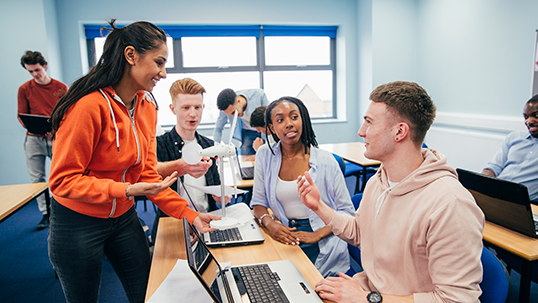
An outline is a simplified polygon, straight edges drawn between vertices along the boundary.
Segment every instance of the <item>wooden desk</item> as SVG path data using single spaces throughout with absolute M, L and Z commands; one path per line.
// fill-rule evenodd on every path
M 10 185 L 0 186 L 0 197 L 2 197 L 2 201 L 0 203 L 0 223 L 6 219 L 21 208 L 38 196 L 45 193 L 47 204 L 48 207 L 50 199 L 48 189 L 48 185 L 47 181 L 42 183 L 37 183 Z
M 232 265 L 238 265 L 254 263 L 276 261 L 289 259 L 295 264 L 312 287 L 323 278 L 316 268 L 302 251 L 299 246 L 290 246 L 275 241 L 262 229 L 265 239 L 264 244 L 224 248 L 212 248 L 211 251 L 219 262 L 226 262 L 230 261 Z M 166 217 L 160 219 L 152 261 L 146 296 L 146 302 L 151 297 L 173 268 L 176 263 L 177 259 L 186 259 L 186 254 L 184 242 L 183 224 L 182 220 L 178 220 L 170 217 Z
M 358 165 L 362 167 L 362 180 L 367 180 L 367 167 L 378 167 L 381 163 L 380 161 L 374 160 L 369 159 L 364 156 L 365 148 L 364 143 L 360 142 L 350 142 L 348 143 L 324 144 L 320 144 L 319 148 L 330 152 L 338 155 L 345 160 L 353 163 Z M 362 186 L 359 192 L 363 192 L 366 182 L 362 182 Z
M 519 302 L 523 302 L 528 303 L 530 298 L 530 290 L 531 282 L 532 266 L 538 262 L 538 239 L 532 238 L 490 222 L 486 221 L 484 228 L 483 235 L 484 241 L 486 242 L 495 248 L 503 250 L 511 254 L 522 261 L 522 265 L 519 295 Z M 538 206 L 532 205 L 533 212 L 538 214 Z

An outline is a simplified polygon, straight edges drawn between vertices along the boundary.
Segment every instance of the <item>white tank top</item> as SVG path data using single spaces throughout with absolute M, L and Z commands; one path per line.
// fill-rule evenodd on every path
M 276 197 L 283 207 L 285 214 L 287 218 L 300 219 L 309 219 L 308 207 L 305 206 L 300 199 L 297 192 L 297 181 L 285 181 L 279 178 L 278 179 L 276 189 Z

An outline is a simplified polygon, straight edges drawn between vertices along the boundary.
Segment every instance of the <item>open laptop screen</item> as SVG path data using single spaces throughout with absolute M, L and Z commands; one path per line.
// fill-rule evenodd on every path
M 220 283 L 228 293 L 227 295 L 229 299 L 228 302 L 232 302 L 229 292 L 229 286 L 225 277 L 218 263 L 206 246 L 195 228 L 184 218 L 184 226 L 185 242 L 188 262 L 191 269 L 215 302 L 222 302 L 219 287 Z

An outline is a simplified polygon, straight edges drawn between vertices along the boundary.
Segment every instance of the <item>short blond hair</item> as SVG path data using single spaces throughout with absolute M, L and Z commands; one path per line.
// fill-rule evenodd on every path
M 174 82 L 171 86 L 169 92 L 171 96 L 172 102 L 174 105 L 177 101 L 177 96 L 180 94 L 187 94 L 191 95 L 202 94 L 206 92 L 205 88 L 201 84 L 194 80 L 190 78 L 184 78 Z

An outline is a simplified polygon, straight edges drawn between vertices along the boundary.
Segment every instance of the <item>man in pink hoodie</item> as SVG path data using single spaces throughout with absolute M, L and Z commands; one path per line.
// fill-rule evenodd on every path
M 445 156 L 436 150 L 420 148 L 425 136 L 435 117 L 435 107 L 425 90 L 415 83 L 398 81 L 379 86 L 370 95 L 371 102 L 364 116 L 364 122 L 358 133 L 364 140 L 366 149 L 365 157 L 382 161 L 381 167 L 366 185 L 361 204 L 354 217 L 336 213 L 320 199 L 319 191 L 307 172 L 298 181 L 301 200 L 323 220 L 335 235 L 360 248 L 363 271 L 351 277 L 341 273 L 339 277 L 323 279 L 315 287 L 322 298 L 338 302 L 477 302 L 481 292 L 479 285 L 482 279 L 481 253 L 484 216 L 471 195 L 459 182 L 455 170 L 448 164 Z

